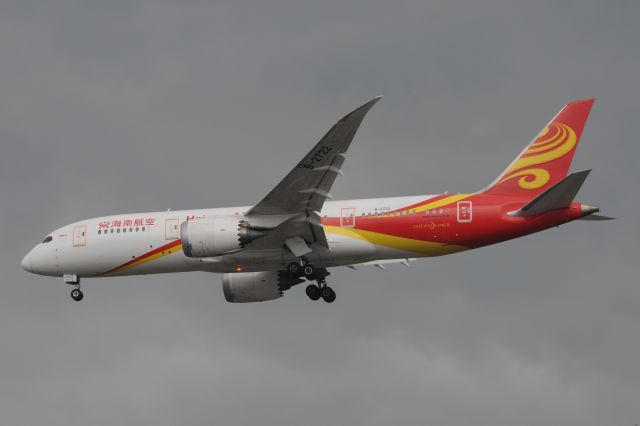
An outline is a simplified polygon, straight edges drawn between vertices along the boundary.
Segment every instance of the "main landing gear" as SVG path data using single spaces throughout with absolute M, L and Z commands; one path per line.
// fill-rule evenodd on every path
M 315 284 L 311 284 L 307 286 L 306 291 L 307 296 L 312 300 L 318 300 L 321 298 L 327 303 L 332 303 L 336 298 L 336 294 L 334 290 L 327 285 L 326 281 L 322 280 Z
M 80 289 L 80 278 L 75 275 L 64 275 L 63 278 L 66 284 L 73 285 L 76 287 L 71 291 L 71 298 L 75 301 L 81 301 L 84 297 L 83 293 Z
M 309 298 L 314 301 L 318 300 L 321 298 L 327 303 L 331 303 L 335 301 L 336 297 L 335 291 L 327 285 L 326 278 L 330 273 L 324 268 L 317 268 L 310 264 L 299 264 L 294 262 L 289 264 L 287 268 L 288 272 L 293 276 L 298 277 L 304 276 L 308 281 L 316 281 L 316 284 L 309 284 L 306 288 L 306 293 Z

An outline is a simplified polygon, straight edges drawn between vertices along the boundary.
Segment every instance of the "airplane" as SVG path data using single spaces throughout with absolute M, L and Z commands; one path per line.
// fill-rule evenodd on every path
M 381 97 L 376 97 L 339 120 L 328 132 L 262 200 L 252 206 L 112 215 L 79 221 L 55 230 L 29 251 L 21 263 L 22 268 L 34 274 L 62 277 L 64 282 L 74 286 L 70 296 L 77 302 L 83 299 L 80 278 L 103 277 L 194 271 L 221 272 L 223 292 L 228 303 L 260 302 L 280 298 L 293 286 L 309 281 L 305 294 L 312 300 L 335 301 L 336 293 L 326 282 L 331 267 L 373 265 L 383 268 L 388 262 L 405 264 L 418 258 L 448 255 L 517 238 L 576 220 L 608 220 L 614 218 L 598 215 L 599 207 L 574 201 L 590 170 L 567 173 L 595 98 L 567 103 L 493 183 L 478 192 L 334 201 L 330 191 L 342 168 L 349 147 L 366 114 Z

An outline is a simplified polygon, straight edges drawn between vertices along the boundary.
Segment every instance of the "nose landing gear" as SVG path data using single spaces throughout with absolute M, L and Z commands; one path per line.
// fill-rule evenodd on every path
M 71 298 L 75 301 L 81 301 L 83 298 L 83 293 L 80 289 L 79 286 L 78 288 L 74 288 L 71 292 Z
M 65 283 L 70 285 L 74 285 L 75 287 L 71 292 L 71 298 L 75 301 L 81 301 L 83 298 L 83 293 L 80 289 L 80 278 L 76 275 L 71 275 L 67 274 L 63 276 L 63 278 Z

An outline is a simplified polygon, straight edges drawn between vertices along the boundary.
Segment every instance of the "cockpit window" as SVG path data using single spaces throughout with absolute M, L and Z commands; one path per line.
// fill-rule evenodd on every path
M 48 236 L 42 241 L 43 245 L 44 243 L 48 243 L 52 241 L 53 237 L 52 239 L 52 236 Z

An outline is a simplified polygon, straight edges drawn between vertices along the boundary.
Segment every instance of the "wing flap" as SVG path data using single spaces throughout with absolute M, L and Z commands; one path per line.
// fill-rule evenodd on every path
M 308 253 L 312 251 L 312 250 L 300 236 L 294 236 L 296 237 L 291 237 L 284 240 L 284 243 L 291 252 L 297 257 L 301 257 Z

